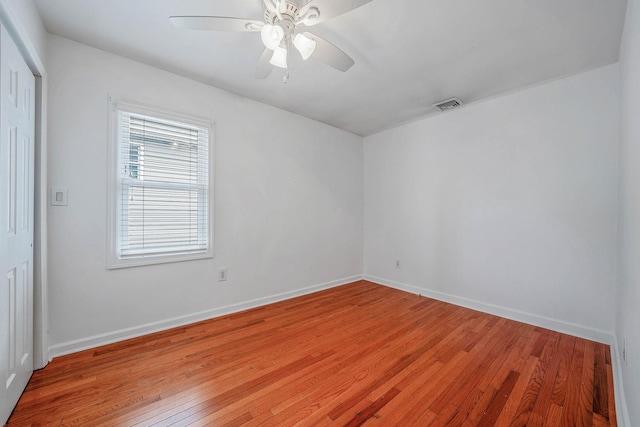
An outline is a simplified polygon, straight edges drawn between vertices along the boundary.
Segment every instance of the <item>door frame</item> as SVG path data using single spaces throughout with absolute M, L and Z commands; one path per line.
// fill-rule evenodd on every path
M 47 167 L 47 74 L 44 64 L 24 27 L 4 4 L 0 1 L 0 22 L 6 29 L 15 42 L 36 80 L 35 107 L 35 152 L 34 185 L 34 285 L 33 293 L 34 301 L 33 313 L 34 317 L 33 346 L 33 356 L 34 370 L 43 368 L 49 362 L 48 317 L 47 244 L 47 204 L 48 200 Z

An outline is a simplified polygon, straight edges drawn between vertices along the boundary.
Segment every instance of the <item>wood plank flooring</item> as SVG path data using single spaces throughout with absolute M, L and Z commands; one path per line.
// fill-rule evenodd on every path
M 54 359 L 45 369 L 35 372 L 7 426 L 323 426 L 328 425 L 351 426 L 616 426 L 610 350 L 607 346 L 361 281 L 352 284 L 267 306 Z

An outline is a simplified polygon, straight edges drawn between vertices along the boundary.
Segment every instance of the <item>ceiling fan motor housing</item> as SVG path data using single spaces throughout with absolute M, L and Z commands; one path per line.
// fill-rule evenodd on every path
M 279 2 L 275 2 L 273 8 L 267 7 L 266 3 L 273 0 L 263 0 L 264 16 L 265 23 L 273 25 L 278 25 L 282 27 L 287 35 L 290 35 L 295 29 L 306 21 L 312 19 L 317 19 L 320 15 L 319 10 L 315 7 L 306 8 L 306 10 L 303 10 L 296 0 L 279 0 L 283 2 L 277 13 Z
M 265 7 L 265 15 L 264 13 L 265 22 L 270 23 L 273 25 L 277 24 L 281 21 L 287 20 L 294 24 L 298 19 L 299 9 L 297 5 L 289 0 L 285 2 L 286 8 L 280 12 L 281 20 L 278 14 L 269 9 Z

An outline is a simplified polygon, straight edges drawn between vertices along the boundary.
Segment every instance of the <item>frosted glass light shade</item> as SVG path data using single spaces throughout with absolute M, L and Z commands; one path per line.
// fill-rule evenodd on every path
M 261 38 L 265 46 L 269 49 L 273 50 L 278 47 L 284 36 L 284 30 L 280 26 L 276 26 L 269 24 L 265 24 L 261 31 Z
M 286 69 L 287 67 L 287 53 L 288 53 L 287 49 L 280 47 L 276 47 L 274 51 L 273 55 L 270 61 L 271 64 L 277 67 Z
M 306 60 L 312 55 L 316 47 L 316 41 L 311 39 L 307 37 L 302 34 L 297 34 L 294 38 L 293 43 L 294 45 L 300 53 L 303 59 Z

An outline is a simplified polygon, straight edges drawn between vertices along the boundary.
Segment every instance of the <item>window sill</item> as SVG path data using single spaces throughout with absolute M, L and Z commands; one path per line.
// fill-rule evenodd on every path
M 109 270 L 125 268 L 147 266 L 160 264 L 182 262 L 195 260 L 210 259 L 214 257 L 212 250 L 190 254 L 164 255 L 149 255 L 137 257 L 121 258 L 110 258 L 107 263 L 107 269 Z

